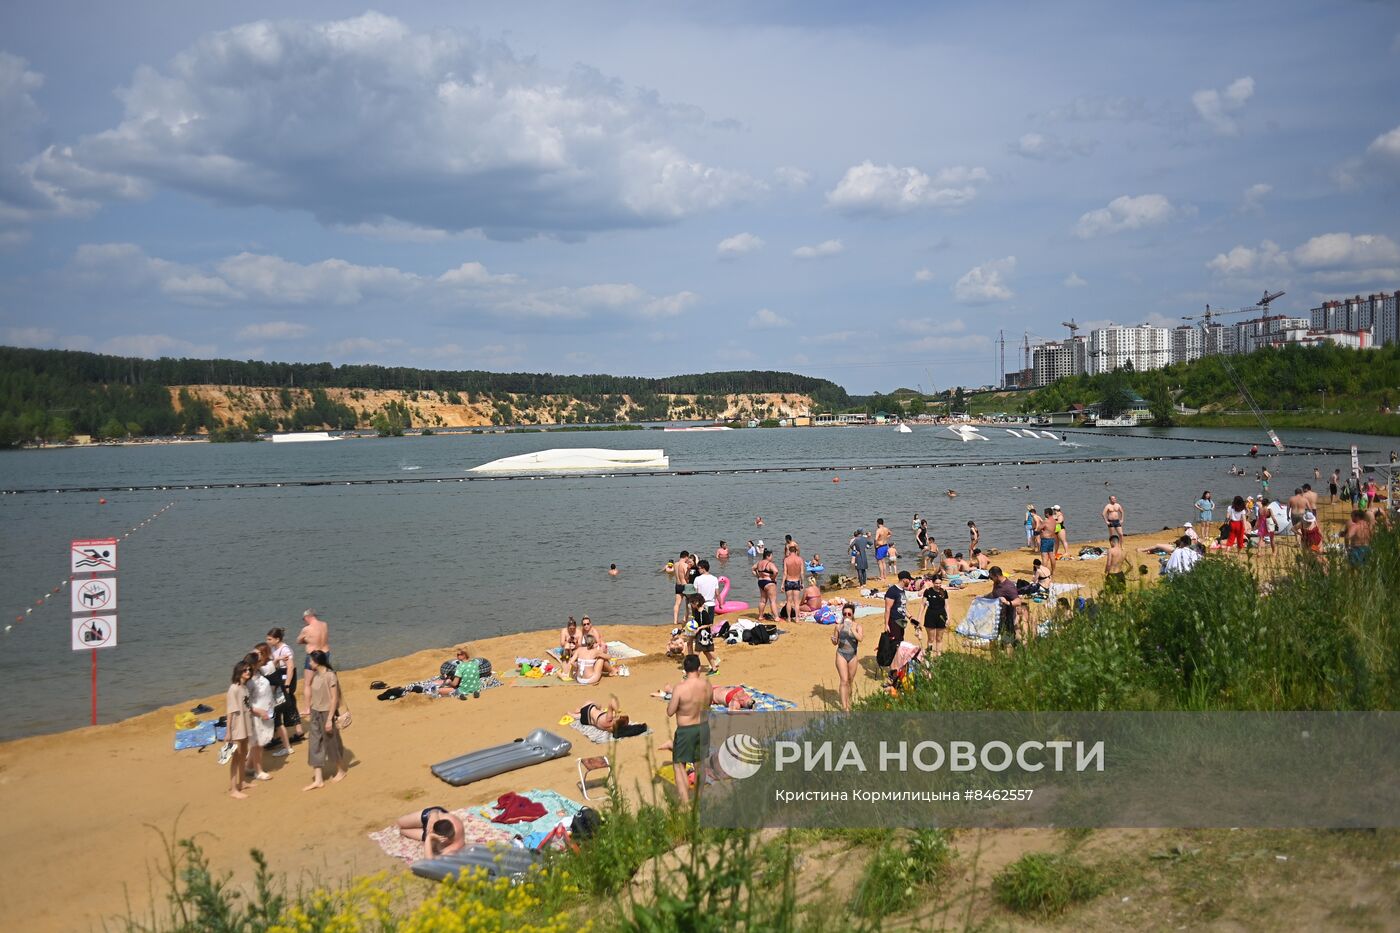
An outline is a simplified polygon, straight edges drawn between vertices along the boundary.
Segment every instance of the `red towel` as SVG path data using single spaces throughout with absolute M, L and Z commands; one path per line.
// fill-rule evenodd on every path
M 503 811 L 491 820 L 496 823 L 509 824 L 527 822 L 532 822 L 546 815 L 547 811 L 543 805 L 513 792 L 509 792 L 499 797 L 493 808 Z

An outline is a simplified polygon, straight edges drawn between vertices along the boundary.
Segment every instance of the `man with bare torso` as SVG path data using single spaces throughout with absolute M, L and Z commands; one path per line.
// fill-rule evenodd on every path
M 889 546 L 892 535 L 889 529 L 884 523 L 882 518 L 877 518 L 874 538 L 876 559 L 878 571 L 878 579 L 883 580 L 886 575 L 886 561 L 888 556 Z
M 801 596 L 804 565 L 796 542 L 787 545 L 787 552 L 783 562 L 783 578 L 784 606 L 782 614 L 791 621 L 797 621 Z
M 694 765 L 696 777 L 695 791 L 697 801 L 704 782 L 704 761 L 709 749 L 709 734 L 708 713 L 712 695 L 711 688 L 700 671 L 700 658 L 693 653 L 685 656 L 683 662 L 684 680 L 675 687 L 668 702 L 667 716 L 676 718 L 676 728 L 673 739 L 672 760 L 677 793 L 682 806 L 690 803 L 690 788 L 686 765 Z
M 1294 529 L 1302 529 L 1304 515 L 1309 511 L 1308 502 L 1300 486 L 1288 500 L 1288 507 L 1290 523 Z
M 1115 495 L 1110 495 L 1107 503 L 1101 512 L 1110 536 L 1116 534 L 1120 536 L 1124 534 L 1124 508 L 1118 501 Z
M 304 669 L 303 696 L 309 710 L 311 684 L 314 678 L 314 672 L 310 657 L 313 651 L 324 651 L 330 658 L 330 649 L 327 623 L 319 619 L 313 609 L 306 609 L 303 614 L 303 628 L 297 638 L 297 643 L 305 646 L 307 656 Z
M 1302 487 L 1302 493 L 1307 503 L 1307 509 L 1316 512 L 1318 505 L 1318 495 L 1312 488 L 1310 484 L 1305 483 Z
M 1365 563 L 1370 554 L 1373 529 L 1373 524 L 1366 512 L 1362 510 L 1353 510 L 1345 530 L 1345 536 L 1348 559 L 1353 566 L 1359 567 Z
M 1103 594 L 1122 594 L 1126 592 L 1126 560 L 1123 550 L 1121 537 L 1117 534 L 1112 534 L 1109 540 L 1109 546 L 1105 560 L 1105 577 L 1103 589 Z
M 683 550 L 673 565 L 673 578 L 675 599 L 673 609 L 673 626 L 679 626 L 685 601 L 685 594 L 686 586 L 689 582 L 690 556 L 689 551 Z

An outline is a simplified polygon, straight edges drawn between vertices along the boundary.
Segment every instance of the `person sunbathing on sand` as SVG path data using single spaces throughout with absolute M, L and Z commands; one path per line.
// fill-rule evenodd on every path
M 422 858 L 430 859 L 460 850 L 465 844 L 465 829 L 459 817 L 441 806 L 431 806 L 399 818 L 396 823 L 399 832 L 402 837 L 423 843 Z
M 629 717 L 621 712 L 620 701 L 616 695 L 611 695 L 605 707 L 594 703 L 584 703 L 572 714 L 580 724 L 592 727 L 611 734 L 615 734 L 626 727 L 630 722 Z
M 742 710 L 753 709 L 755 705 L 755 699 L 741 685 L 711 686 L 711 700 L 713 705 L 725 707 L 730 710 Z M 668 684 L 660 690 L 651 694 L 653 698 L 669 700 L 674 690 L 675 685 Z

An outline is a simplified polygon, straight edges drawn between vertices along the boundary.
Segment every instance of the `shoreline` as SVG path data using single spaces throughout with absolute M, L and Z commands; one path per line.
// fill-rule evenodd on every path
M 659 757 L 651 749 L 670 737 L 663 703 L 649 698 L 650 692 L 681 677 L 678 662 L 664 656 L 670 621 L 652 626 L 599 625 L 605 640 L 623 640 L 646 655 L 625 662 L 631 673 L 582 690 L 564 682 L 526 690 L 508 680 L 474 700 L 436 699 L 413 694 L 392 702 L 376 702 L 368 683 L 381 679 L 392 686 L 431 676 L 452 648 L 427 648 L 340 674 L 355 724 L 345 735 L 352 764 L 346 781 L 309 794 L 300 789 L 309 777 L 304 744 L 290 758 L 264 760 L 274 780 L 256 785 L 245 801 L 227 797 L 227 768 L 217 765 L 217 747 L 173 752 L 173 716 L 203 701 L 224 713 L 222 694 L 171 704 L 118 722 L 0 742 L 0 800 L 9 815 L 2 865 L 9 881 L 0 897 L 0 917 L 15 928 L 69 930 L 92 925 L 131 909 L 139 915 L 162 902 L 157 870 L 163 851 L 159 832 L 184 837 L 197 834 L 212 865 L 241 885 L 251 880 L 250 848 L 262 849 L 274 871 L 292 884 L 400 868 L 366 836 L 407 812 L 432 804 L 458 807 L 490 802 L 508 791 L 548 788 L 580 802 L 574 759 L 606 752 L 614 762 L 619 787 L 631 798 L 645 800 L 665 792 L 650 780 Z M 801 709 L 835 704 L 837 680 L 828 626 L 785 623 L 786 634 L 771 646 L 717 646 L 722 672 L 710 680 L 717 685 L 747 684 L 795 701 Z M 547 728 L 574 743 L 568 756 L 461 787 L 447 787 L 428 772 L 431 763 L 523 736 L 535 728 Z M 585 702 L 602 702 L 615 692 L 628 715 L 651 724 L 653 735 L 596 746 L 558 720 Z M 539 657 L 557 641 L 557 627 L 470 641 L 474 655 L 490 659 L 497 671 L 508 670 L 515 656 Z M 1083 595 L 1094 595 L 1103 578 L 1102 561 L 1061 561 L 1056 580 L 1084 584 Z M 870 669 L 880 620 L 867 617 L 856 696 L 879 689 Z M 961 620 L 971 599 L 990 589 L 981 581 L 949 595 L 950 632 Z M 47 867 L 71 858 L 74 839 L 81 840 L 83 864 L 110 866 L 105 873 L 56 873 Z M 1027 576 L 1034 553 L 1022 548 L 994 558 L 1013 578 Z M 1136 549 L 1170 538 L 1161 531 L 1129 535 L 1125 542 L 1133 568 L 1145 561 Z M 976 652 L 978 645 L 948 634 L 945 649 Z M 671 603 L 659 580 L 653 608 L 660 617 Z M 824 596 L 852 595 L 854 590 L 827 589 Z M 1072 551 L 1102 542 L 1074 541 Z M 1336 511 L 1324 507 L 1330 531 Z

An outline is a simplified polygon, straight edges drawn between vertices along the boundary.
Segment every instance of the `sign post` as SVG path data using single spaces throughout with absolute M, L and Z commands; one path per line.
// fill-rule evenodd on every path
M 70 607 L 72 612 L 71 645 L 74 651 L 88 650 L 90 654 L 91 725 L 96 725 L 98 720 L 98 671 L 97 648 L 115 647 L 117 640 L 117 617 L 115 613 L 117 600 L 117 539 L 112 539 L 72 540 L 70 547 Z

